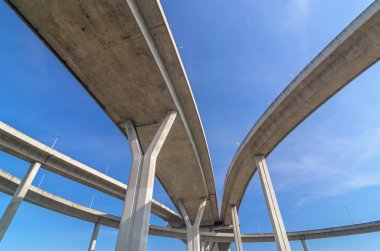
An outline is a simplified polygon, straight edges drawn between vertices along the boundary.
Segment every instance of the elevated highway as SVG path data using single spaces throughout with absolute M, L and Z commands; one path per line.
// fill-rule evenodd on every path
M 168 136 L 157 161 L 156 175 L 171 199 L 178 209 L 178 200 L 182 200 L 191 220 L 195 220 L 199 206 L 204 199 L 208 199 L 200 225 L 214 225 L 219 219 L 213 172 L 203 129 L 189 83 L 166 19 L 159 2 L 139 0 L 133 1 L 116 0 L 104 1 L 84 1 L 70 0 L 64 1 L 38 0 L 34 1 L 20 0 L 8 0 L 6 1 L 23 20 L 67 68 L 122 132 L 126 135 L 123 125 L 130 120 L 135 125 L 143 152 L 147 151 L 148 146 L 168 111 L 177 111 L 178 115 Z
M 240 146 L 232 161 L 225 179 L 220 217 L 222 222 L 227 225 L 232 223 L 230 206 L 235 205 L 239 208 L 246 189 L 257 168 L 255 161 L 255 156 L 268 156 L 283 139 L 315 110 L 359 75 L 378 61 L 380 56 L 380 1 L 375 1 L 331 42 L 323 51 L 319 53 L 276 99 L 255 124 Z
M 347 226 L 296 232 L 286 232 L 265 160 L 282 140 L 315 110 L 380 59 L 380 1 L 376 0 L 329 44 L 290 84 L 271 105 L 253 127 L 239 148 L 231 163 L 225 181 L 220 216 L 218 209 L 213 172 L 203 129 L 187 77 L 159 1 L 127 0 L 93 1 L 5 0 L 9 5 L 74 76 L 126 137 L 131 145 L 132 163 L 129 186 L 96 171 L 40 143 L 0 122 L 0 149 L 17 157 L 32 163 L 22 182 L 4 172 L 0 172 L 0 190 L 14 195 L 0 222 L 11 219 L 17 210 L 12 203 L 19 205 L 24 198 L 37 205 L 87 221 L 119 228 L 116 250 L 146 250 L 146 234 L 186 239 L 189 250 L 199 251 L 201 241 L 218 242 L 222 251 L 227 249 L 234 240 L 238 251 L 242 250 L 241 242 L 275 241 L 279 250 L 290 251 L 289 240 L 300 240 L 330 237 L 380 231 L 380 222 L 372 222 Z M 40 165 L 48 170 L 120 199 L 125 199 L 125 206 L 121 218 L 84 207 L 47 193 L 30 185 Z M 237 212 L 251 178 L 258 170 L 274 234 L 241 234 Z M 158 178 L 182 217 L 163 205 L 152 200 L 154 174 Z M 152 207 L 152 212 L 169 222 L 173 227 L 149 226 L 149 215 Z M 201 229 L 216 229 L 220 223 L 220 229 L 233 225 L 234 233 L 209 231 Z M 6 228 L 0 226 L 3 233 Z
M 37 162 L 42 163 L 43 168 L 64 177 L 88 186 L 117 198 L 117 199 L 124 200 L 127 188 L 127 185 L 108 176 L 88 166 L 65 155 L 41 143 L 22 133 L 0 121 L 0 150 L 8 153 L 18 158 L 28 162 Z M 178 227 L 184 224 L 182 217 L 172 210 L 163 204 L 153 200 L 152 205 L 152 213 L 156 215 L 174 226 Z
M 96 223 L 98 222 L 102 225 L 113 228 L 118 228 L 120 217 L 112 215 L 86 207 L 65 199 L 33 186 L 32 186 L 25 197 L 25 201 L 44 208 L 75 218 L 89 222 Z M 293 232 L 288 232 L 289 240 L 293 241 L 326 238 L 332 238 L 334 237 L 368 233 L 380 231 L 380 220 L 372 222 L 343 226 Z M 149 234 L 157 236 L 186 240 L 186 229 L 182 228 L 174 228 L 151 225 L 149 229 Z M 20 179 L 0 169 L 0 191 L 9 195 L 13 195 L 20 183 Z M 204 231 L 200 232 L 202 241 L 216 242 L 223 243 L 228 243 L 233 241 L 234 237 L 233 233 L 223 233 Z M 242 242 L 274 242 L 274 236 L 270 233 L 250 233 L 248 234 L 242 234 Z

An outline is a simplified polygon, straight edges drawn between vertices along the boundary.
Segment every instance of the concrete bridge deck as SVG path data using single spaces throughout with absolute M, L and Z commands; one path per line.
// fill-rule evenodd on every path
M 108 176 L 88 166 L 65 155 L 35 140 L 0 121 L 0 150 L 8 153 L 16 157 L 29 162 L 34 162 L 36 161 L 42 163 L 42 167 L 52 172 L 60 175 L 64 177 L 78 182 L 110 195 L 120 200 L 124 200 L 127 188 L 127 185 Z M 174 226 L 182 226 L 184 223 L 181 216 L 166 206 L 153 199 L 152 206 L 152 213 L 163 219 Z
M 305 68 L 277 98 L 265 112 L 250 131 L 239 148 L 232 161 L 225 180 L 221 211 L 221 221 L 228 225 L 231 221 L 230 205 L 240 205 L 249 182 L 257 169 L 254 159 L 254 155 L 261 155 L 268 156 L 279 143 L 295 128 L 315 110 L 364 71 L 378 61 L 380 56 L 380 2 L 376 1 L 369 7 L 346 28 Z
M 86 207 L 52 194 L 36 187 L 32 186 L 25 197 L 25 201 L 50 210 L 72 217 L 89 222 L 96 223 L 98 222 L 102 225 L 118 229 L 120 217 L 112 215 Z M 305 240 L 312 239 L 328 238 L 351 235 L 368 233 L 380 231 L 380 221 L 376 221 L 366 223 L 328 228 L 292 232 L 288 232 L 289 240 L 295 241 L 305 239 Z M 182 228 L 174 228 L 151 225 L 149 229 L 149 234 L 157 236 L 181 239 L 186 240 L 186 229 Z M 0 169 L 0 191 L 12 196 L 20 183 L 20 179 Z M 223 233 L 204 231 L 200 231 L 202 241 L 207 241 L 225 243 L 233 242 L 234 237 L 233 233 Z M 253 233 L 251 234 L 242 234 L 242 242 L 274 242 L 274 236 L 270 233 Z
M 213 173 L 203 129 L 187 77 L 159 1 L 129 0 L 91 1 L 5 0 L 32 30 L 58 58 L 99 105 L 124 135 L 135 141 L 135 174 L 155 174 L 177 208 L 181 210 L 187 229 L 182 228 L 183 220 L 178 214 L 153 200 L 152 211 L 177 228 L 150 226 L 148 233 L 161 236 L 187 239 L 189 250 L 200 250 L 199 236 L 204 240 L 222 243 L 222 251 L 228 248 L 232 241 L 236 242 L 237 250 L 242 251 L 241 241 L 276 241 L 279 250 L 290 250 L 288 240 L 304 240 L 380 231 L 380 221 L 347 226 L 296 232 L 286 232 L 270 179 L 265 159 L 283 139 L 315 110 L 380 59 L 380 1 L 376 0 L 320 53 L 289 85 L 265 112 L 251 130 L 239 148 L 229 168 L 225 181 L 221 211 L 219 216 Z M 46 169 L 120 199 L 124 199 L 127 189 L 126 185 L 86 166 L 0 123 L 0 149 L 26 161 L 41 163 Z M 131 185 L 126 198 L 134 202 L 125 211 L 131 215 L 123 214 L 131 223 L 121 220 L 117 249 L 128 250 L 145 250 L 146 240 L 137 236 L 147 236 L 151 196 L 145 190 L 151 191 L 152 184 L 146 181 L 141 187 L 141 196 L 133 191 L 140 189 L 140 184 Z M 258 167 L 274 234 L 241 234 L 237 213 L 247 187 Z M 120 218 L 81 206 L 33 187 L 29 191 L 26 184 L 21 190 L 28 191 L 26 199 L 40 206 L 81 219 L 118 228 Z M 19 180 L 4 172 L 0 172 L 0 190 L 12 194 L 18 186 Z M 234 233 L 199 231 L 199 223 L 210 228 L 221 223 L 234 226 Z M 159 149 L 163 146 L 156 163 L 149 145 L 153 138 Z M 147 161 L 140 165 L 140 158 L 148 152 Z M 140 166 L 151 167 L 149 172 L 142 172 Z M 16 191 L 16 200 L 23 199 Z M 161 134 L 154 136 L 159 127 Z M 134 230 L 132 223 L 140 229 Z
M 178 209 L 177 199 L 183 200 L 191 220 L 194 220 L 199 206 L 204 198 L 208 198 L 201 225 L 212 225 L 219 220 L 216 192 L 212 167 L 202 125 L 186 74 L 159 1 L 151 1 L 137 0 L 128 2 L 135 3 L 134 8 L 130 8 L 126 1 L 120 0 L 101 1 L 53 0 L 38 0 L 34 1 L 20 0 L 8 0 L 6 1 L 25 22 L 40 38 L 76 78 L 122 132 L 121 124 L 131 119 L 136 127 L 144 153 L 159 126 L 168 111 L 178 111 L 179 118 L 175 122 L 157 161 L 156 175 Z

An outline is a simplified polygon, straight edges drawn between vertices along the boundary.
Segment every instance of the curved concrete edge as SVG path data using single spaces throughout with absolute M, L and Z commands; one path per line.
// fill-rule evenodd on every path
M 154 200 L 152 202 L 152 213 L 159 217 L 165 221 L 169 224 L 178 227 L 183 226 L 184 222 L 183 223 L 182 217 L 168 207 L 161 203 Z M 16 191 L 17 187 L 20 182 L 20 179 L 0 169 L 0 190 L 8 194 L 12 195 Z M 42 193 L 48 194 L 47 192 L 32 186 L 28 194 L 32 194 L 31 200 L 32 199 L 34 194 L 38 198 L 39 194 L 44 194 Z M 125 186 L 125 192 L 127 186 L 123 184 L 123 189 Z M 124 200 L 124 197 L 116 198 Z M 57 197 L 59 202 L 62 198 Z M 66 200 L 62 199 L 64 201 L 61 203 L 67 202 Z M 26 201 L 30 198 L 27 196 Z M 49 196 L 56 196 L 49 194 Z M 108 176 L 103 175 L 107 178 Z M 30 202 L 34 203 L 33 201 Z M 1 127 L 1 121 L 0 124 Z
M 154 34 L 153 31 L 163 27 L 168 32 L 159 36 L 156 34 L 152 37 L 159 53 L 162 58 L 171 80 L 175 83 L 173 86 L 175 90 L 173 97 L 175 100 L 178 96 L 181 105 L 177 107 L 180 111 L 183 107 L 186 116 L 182 117 L 184 125 L 189 124 L 186 129 L 192 142 L 196 155 L 199 155 L 200 163 L 200 168 L 203 174 L 202 179 L 207 181 L 204 185 L 206 186 L 210 200 L 210 209 L 215 221 L 219 221 L 218 203 L 216 194 L 216 190 L 211 160 L 203 126 L 200 118 L 198 109 L 181 59 L 163 10 L 159 1 L 134 1 L 139 6 L 149 5 L 148 8 L 140 8 L 141 13 L 145 22 L 149 24 L 149 18 L 153 20 L 154 26 L 149 28 L 150 33 Z M 9 6 L 40 39 L 82 86 L 95 101 L 103 111 L 107 113 L 107 111 L 103 104 L 95 96 L 86 85 L 64 59 L 54 49 L 42 35 L 33 26 L 18 9 L 14 2 L 9 0 L 4 0 Z M 149 11 L 157 12 L 161 15 L 157 24 L 156 16 L 151 17 L 149 15 Z M 177 207 L 176 200 L 170 196 Z M 118 124 L 119 123 L 115 123 L 118 128 L 123 132 Z M 169 40 L 172 43 L 164 43 Z M 165 185 L 163 184 L 166 191 Z
M 94 223 L 98 222 L 102 225 L 114 228 L 119 228 L 120 217 L 115 216 L 83 206 L 32 186 L 25 197 L 25 201 L 29 202 L 36 205 L 71 217 Z M 315 239 L 368 233 L 380 231 L 380 220 L 372 222 L 345 226 L 312 230 L 293 232 L 288 232 L 289 240 Z M 180 228 L 165 227 L 150 225 L 149 234 L 157 236 L 176 238 L 186 240 L 186 229 Z M 0 171 L 0 191 L 10 195 L 16 190 L 20 180 L 14 176 L 1 170 Z M 200 231 L 201 240 L 228 243 L 233 242 L 234 237 L 233 233 L 223 233 Z M 274 242 L 274 235 L 268 232 L 263 234 L 242 234 L 242 242 Z
M 0 122 L 0 150 L 8 153 L 27 162 L 34 162 L 36 161 L 42 164 L 45 169 L 69 179 L 73 180 L 119 199 L 124 199 L 127 185 L 100 172 L 59 152 L 32 138 L 10 126 L 1 121 Z
M 32 185 L 25 196 L 25 201 L 26 201 L 41 207 L 79 219 L 94 223 L 99 222 L 103 225 L 111 227 L 118 227 L 119 222 L 119 218 L 81 205 L 65 199 L 38 188 Z M 0 191 L 7 194 L 12 196 L 17 189 L 21 181 L 20 179 L 0 169 Z
M 231 224 L 231 219 L 228 207 L 232 204 L 239 206 L 249 182 L 256 171 L 256 167 L 251 155 L 258 154 L 267 156 L 285 137 L 315 110 L 360 74 L 379 60 L 380 54 L 380 37 L 379 33 L 380 13 L 380 1 L 375 1 L 346 28 L 323 50 L 305 68 L 276 99 L 257 122 L 246 137 L 236 153 L 227 173 L 224 185 L 223 196 L 220 218 L 226 224 Z
M 212 213 L 216 222 L 219 220 L 218 207 L 218 203 L 217 199 L 214 175 L 209 149 L 206 138 L 204 129 L 201 118 L 190 84 L 188 77 L 179 52 L 174 38 L 162 7 L 160 2 L 157 1 L 158 8 L 159 8 L 164 25 L 165 28 L 173 46 L 170 48 L 173 50 L 172 54 L 175 55 L 175 59 L 178 63 L 174 65 L 170 65 L 167 67 L 177 67 L 179 71 L 183 72 L 183 82 L 183 86 L 187 85 L 187 88 L 181 88 L 186 91 L 184 93 L 178 90 L 177 89 L 177 94 L 182 101 L 183 99 L 182 105 L 187 114 L 194 110 L 199 123 L 195 123 L 194 118 L 188 118 L 190 121 L 190 128 L 192 131 L 198 149 L 200 149 L 200 157 L 202 164 L 203 162 L 202 169 L 206 176 L 207 183 L 211 204 L 210 204 Z

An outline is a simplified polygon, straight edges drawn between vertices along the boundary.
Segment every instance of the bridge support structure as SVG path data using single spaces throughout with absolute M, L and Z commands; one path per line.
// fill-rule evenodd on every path
M 0 241 L 2 240 L 19 207 L 21 203 L 25 197 L 38 171 L 41 166 L 41 163 L 37 162 L 33 162 L 35 163 L 32 163 L 18 187 L 7 207 L 0 220 Z
M 277 246 L 278 251 L 291 251 L 290 245 L 280 211 L 272 183 L 269 173 L 265 158 L 266 157 L 262 155 L 258 155 L 254 157 L 259 174 L 262 188 L 266 202 L 267 208 L 269 214 L 272 227 L 274 234 L 275 239 Z
M 95 251 L 96 245 L 97 240 L 100 227 L 100 223 L 98 222 L 96 223 L 95 223 L 91 239 L 89 247 L 89 249 L 87 250 L 91 251 Z
M 301 239 L 301 241 L 303 248 L 304 251 L 308 251 L 308 249 L 305 239 Z
M 166 116 L 145 153 L 142 152 L 141 146 L 134 124 L 130 120 L 121 125 L 124 129 L 127 135 L 132 154 L 132 163 L 124 207 L 119 227 L 116 247 L 116 251 L 145 251 L 146 249 L 152 200 L 154 182 L 156 163 L 157 158 L 161 149 L 176 118 L 177 112 L 171 110 Z
M 187 251 L 201 251 L 200 232 L 199 228 L 203 214 L 207 202 L 206 198 L 200 205 L 197 215 L 195 219 L 194 224 L 192 224 L 189 217 L 183 202 L 182 200 L 179 200 L 178 203 L 180 210 L 185 222 L 187 230 L 186 234 L 187 246 Z
M 234 206 L 231 206 L 231 210 L 233 225 L 234 237 L 235 241 L 236 251 L 243 251 L 241 236 L 240 228 L 240 224 L 238 216 L 237 209 L 236 205 L 232 205 Z

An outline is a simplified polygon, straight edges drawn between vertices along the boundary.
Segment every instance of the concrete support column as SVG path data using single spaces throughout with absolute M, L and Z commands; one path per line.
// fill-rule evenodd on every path
M 214 242 L 212 242 L 211 244 L 210 242 L 210 246 L 209 250 L 212 251 L 219 251 L 218 247 L 218 243 Z
M 154 182 L 156 162 L 158 155 L 176 118 L 177 112 L 172 111 L 167 114 L 147 150 L 145 154 L 143 154 L 137 133 L 132 121 L 128 121 L 122 125 L 127 135 L 132 154 L 132 164 L 122 217 L 120 223 L 116 247 L 116 251 L 146 251 L 148 233 Z
M 204 250 L 207 251 L 212 251 L 212 245 L 213 243 L 208 241 L 204 241 L 203 244 Z
M 303 238 L 301 241 L 304 251 L 308 251 L 308 248 L 305 240 Z
M 98 222 L 96 223 L 95 223 L 91 239 L 89 247 L 89 249 L 87 250 L 91 251 L 95 251 L 96 245 L 98 234 L 99 233 L 100 223 Z
M 18 209 L 33 181 L 41 165 L 40 163 L 36 162 L 32 163 L 17 189 L 11 200 L 8 205 L 8 206 L 3 214 L 2 218 L 0 220 L 0 241 L 2 240 L 10 224 Z
M 231 211 L 233 224 L 234 234 L 235 243 L 236 247 L 236 251 L 243 251 L 241 236 L 240 229 L 240 224 L 237 212 L 237 208 L 236 205 L 232 205 L 234 206 L 231 206 Z
M 260 155 L 261 156 L 255 156 L 255 160 L 256 164 L 258 170 L 263 191 L 265 198 L 268 211 L 270 218 L 275 239 L 277 246 L 278 251 L 289 251 L 291 250 L 287 235 L 282 218 L 277 201 L 272 183 L 270 177 L 266 162 L 265 157 Z
M 207 200 L 204 200 L 201 204 L 198 211 L 194 224 L 191 224 L 189 217 L 184 205 L 183 201 L 179 200 L 178 202 L 180 209 L 182 215 L 186 224 L 187 230 L 187 251 L 201 251 L 201 247 L 199 229 L 205 206 L 206 206 Z

